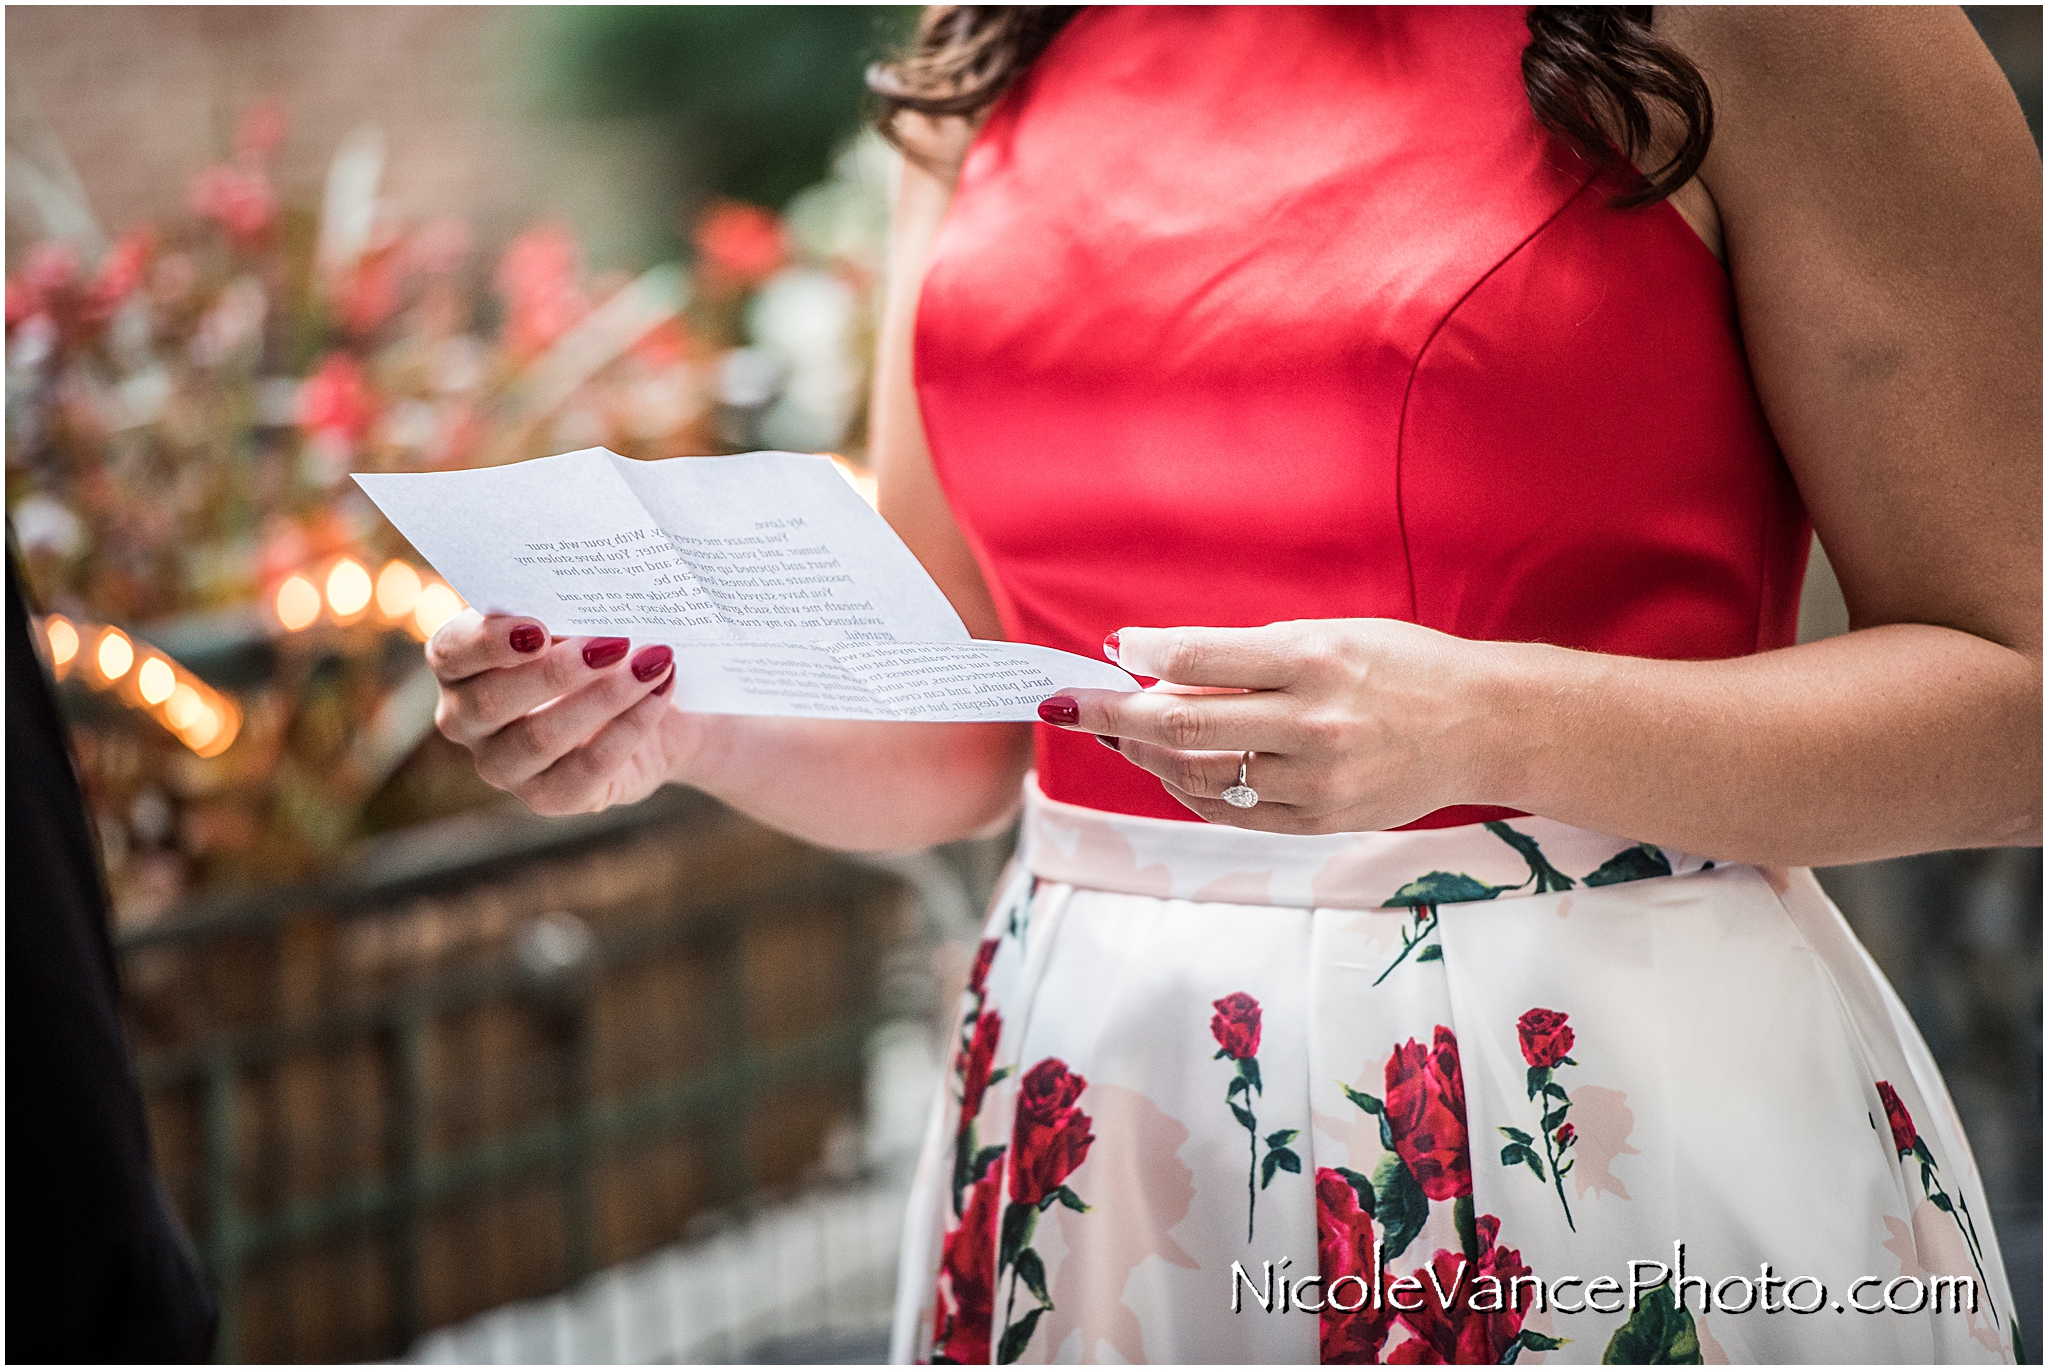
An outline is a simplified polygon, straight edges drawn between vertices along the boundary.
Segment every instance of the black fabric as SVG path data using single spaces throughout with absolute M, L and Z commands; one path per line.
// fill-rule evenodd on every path
M 32 645 L 23 587 L 11 546 L 8 561 L 6 800 L 6 1359 L 11 1362 L 160 1362 L 205 1359 L 211 1352 L 215 1308 L 189 1244 L 167 1206 L 153 1168 L 146 1123 L 117 1001 L 117 980 L 98 856 L 52 683 Z

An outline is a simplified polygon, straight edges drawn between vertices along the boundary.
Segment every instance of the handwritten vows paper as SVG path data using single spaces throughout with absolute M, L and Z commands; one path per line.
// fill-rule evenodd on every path
M 590 449 L 501 467 L 436 473 L 359 475 L 354 478 L 392 523 L 470 604 L 484 612 L 533 615 L 559 635 L 607 635 L 672 644 L 677 656 L 676 706 L 700 712 L 907 721 L 1030 721 L 1040 701 L 1066 687 L 1136 690 L 1133 678 L 1107 662 L 1033 645 L 974 640 L 913 554 L 824 458 L 781 453 L 641 462 Z

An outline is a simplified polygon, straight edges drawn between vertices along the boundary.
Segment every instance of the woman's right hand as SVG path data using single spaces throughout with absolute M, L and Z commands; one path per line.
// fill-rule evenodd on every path
M 674 679 L 673 649 L 659 644 L 633 649 L 626 638 L 552 638 L 535 618 L 480 614 L 467 609 L 443 625 L 426 644 L 426 658 L 441 687 L 435 722 L 445 736 L 471 750 L 480 778 L 517 796 L 535 813 L 547 816 L 592 812 L 643 798 L 668 781 L 679 778 L 697 743 L 703 717 L 675 710 L 667 698 Z

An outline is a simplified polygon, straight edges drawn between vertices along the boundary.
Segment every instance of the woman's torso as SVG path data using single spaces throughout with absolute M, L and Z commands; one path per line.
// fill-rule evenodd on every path
M 1540 641 L 1612 653 L 1692 660 L 1742 655 L 1792 642 L 1809 528 L 1748 376 L 1726 272 L 1673 208 L 1611 209 L 1614 189 L 1535 122 L 1518 68 L 1527 33 L 1521 9 L 1110 9 L 1080 14 L 1000 104 L 970 151 L 923 284 L 913 364 L 933 462 L 1012 638 L 1090 654 L 1120 626 L 1246 626 L 1293 618 L 1392 617 L 1473 639 Z M 1125 813 L 1191 819 L 1149 775 L 1080 736 L 1039 728 L 1039 782 L 1053 799 Z M 1424 823 L 1469 822 L 1497 811 L 1457 808 Z

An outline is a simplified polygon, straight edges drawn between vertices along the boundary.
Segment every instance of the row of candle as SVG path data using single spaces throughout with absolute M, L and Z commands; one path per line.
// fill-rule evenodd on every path
M 465 604 L 443 580 L 422 574 L 404 560 L 389 560 L 373 579 L 367 568 L 353 557 L 340 556 L 322 570 L 300 571 L 283 579 L 269 599 L 277 623 L 291 633 L 311 628 L 324 614 L 336 625 L 359 623 L 373 614 L 387 624 L 405 627 L 417 640 L 424 641 Z
M 165 654 L 145 643 L 138 644 L 119 628 L 72 620 L 54 613 L 40 623 L 54 673 L 62 681 L 75 673 L 96 689 L 113 691 L 124 703 L 147 713 L 200 757 L 218 756 L 233 742 L 241 727 L 241 710 L 231 697 L 219 693 Z

